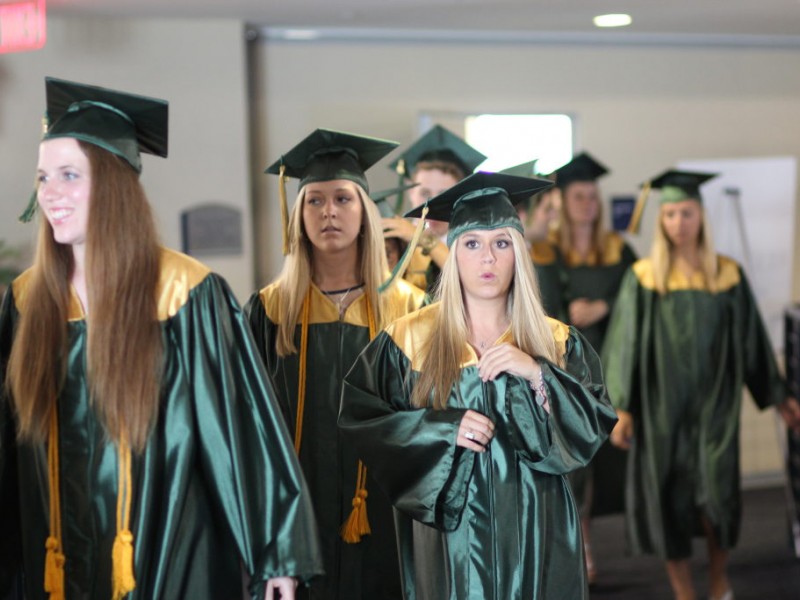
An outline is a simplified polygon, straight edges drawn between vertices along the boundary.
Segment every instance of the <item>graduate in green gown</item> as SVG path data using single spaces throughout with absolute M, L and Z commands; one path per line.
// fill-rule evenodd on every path
M 605 230 L 603 207 L 598 181 L 609 170 L 588 153 L 582 152 L 550 175 L 555 177 L 560 196 L 560 216 L 558 228 L 552 232 L 549 243 L 535 247 L 534 263 L 547 262 L 549 256 L 553 256 L 553 268 L 561 270 L 562 303 L 561 311 L 566 321 L 577 328 L 599 354 L 601 350 L 610 314 L 625 272 L 636 259 L 634 252 L 619 234 Z M 624 482 L 625 454 L 607 443 L 587 468 L 573 472 L 569 477 L 580 509 L 586 549 L 587 568 L 591 582 L 597 575 L 591 544 L 590 523 L 592 513 L 622 511 Z
M 163 101 L 50 78 L 46 79 L 49 126 L 40 145 L 36 192 L 24 218 L 30 220 L 39 205 L 39 241 L 33 266 L 13 282 L 0 310 L 0 354 L 5 384 L 0 411 L 0 598 L 16 584 L 27 599 L 242 599 L 244 573 L 252 599 L 294 598 L 295 577 L 305 581 L 322 571 L 310 498 L 242 310 L 224 280 L 190 257 L 159 247 L 152 213 L 139 179 L 140 151 L 167 156 L 167 104 Z
M 553 227 L 557 225 L 559 217 L 558 200 L 558 189 L 548 188 L 532 196 L 528 201 L 517 204 L 517 210 L 524 227 L 524 238 L 530 245 L 530 254 L 537 277 L 542 305 L 547 315 L 560 320 L 565 320 L 564 299 L 564 281 L 565 277 L 562 258 L 559 249 L 548 241 Z M 533 160 L 499 171 L 500 173 L 524 177 L 539 177 L 536 167 L 538 160 Z
M 395 533 L 390 504 L 365 469 L 352 442 L 342 437 L 336 426 L 343 377 L 360 352 L 384 325 L 422 305 L 425 292 L 398 278 L 380 294 L 379 289 L 389 274 L 378 210 L 369 196 L 365 171 L 397 146 L 394 142 L 328 130 L 317 129 L 279 159 L 266 172 L 299 179 L 299 193 L 288 222 L 286 259 L 279 278 L 252 296 L 246 308 L 256 341 L 281 403 L 311 493 L 319 527 L 326 576 L 310 587 L 307 597 L 328 600 L 393 599 L 401 597 Z
M 643 199 L 650 187 L 661 190 L 661 204 L 651 256 L 635 263 L 624 278 L 603 349 L 609 395 L 621 418 L 612 435 L 612 443 L 630 451 L 626 484 L 627 532 L 632 552 L 655 554 L 664 559 L 676 599 L 695 598 L 688 561 L 693 535 L 706 535 L 709 554 L 709 587 L 711 599 L 732 598 L 726 571 L 728 552 L 737 544 L 741 509 L 739 482 L 739 430 L 742 389 L 746 384 L 759 408 L 777 406 L 790 426 L 800 426 L 800 409 L 795 399 L 787 399 L 785 383 L 779 373 L 772 348 L 745 274 L 735 261 L 715 253 L 698 186 L 714 175 L 682 171 L 667 171 L 645 187 Z M 640 201 L 631 228 L 636 229 L 643 205 Z
M 440 194 L 474 171 L 487 158 L 462 139 L 440 125 L 436 125 L 403 152 L 390 166 L 398 173 L 401 182 L 410 182 L 417 185 L 407 193 L 412 208 L 420 207 L 431 198 Z M 425 222 L 426 229 L 411 257 L 410 262 L 403 276 L 408 281 L 432 294 L 442 267 L 448 256 L 448 249 L 443 240 L 447 233 L 447 224 L 430 219 Z M 411 242 L 415 232 L 415 226 L 403 217 L 396 216 L 383 219 L 385 238 L 397 237 L 407 243 Z
M 357 445 L 368 466 L 395 506 L 406 600 L 443 600 L 584 599 L 588 594 L 578 515 L 565 474 L 588 463 L 616 421 L 607 398 L 598 356 L 576 330 L 546 316 L 541 308 L 520 222 L 512 202 L 523 200 L 551 182 L 498 174 L 475 173 L 429 203 L 431 218 L 450 222 L 448 244 L 452 250 L 443 270 L 439 301 L 393 323 L 366 348 L 345 379 L 339 426 Z

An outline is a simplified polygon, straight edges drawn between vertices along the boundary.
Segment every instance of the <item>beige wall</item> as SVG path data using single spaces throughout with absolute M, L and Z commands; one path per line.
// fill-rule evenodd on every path
M 179 248 L 179 211 L 211 199 L 241 208 L 245 219 L 245 255 L 205 261 L 226 277 L 241 300 L 276 274 L 281 264 L 276 178 L 249 171 L 249 134 L 253 134 L 253 163 L 261 169 L 315 127 L 337 128 L 409 142 L 414 139 L 420 112 L 511 112 L 566 111 L 576 116 L 578 146 L 590 149 L 615 170 L 603 183 L 605 195 L 634 192 L 639 181 L 681 159 L 800 155 L 800 51 L 764 49 L 609 47 L 479 44 L 328 43 L 297 44 L 258 42 L 251 49 L 258 120 L 248 129 L 246 58 L 241 23 L 227 20 L 152 20 L 51 18 L 47 49 L 37 52 L 0 56 L 0 238 L 29 247 L 32 229 L 15 222 L 30 192 L 36 158 L 39 124 L 44 104 L 43 76 L 54 75 L 166 98 L 171 102 L 170 159 L 145 158 L 143 181 L 155 208 L 165 244 Z M 745 416 L 744 461 L 748 472 L 767 472 L 778 467 L 771 417 L 764 414 L 755 428 L 752 416 Z M 251 180 L 256 190 L 254 202 L 261 247 L 255 281 L 249 200 Z M 394 176 L 382 163 L 370 174 L 373 190 L 394 185 Z M 793 262 L 795 299 L 800 299 L 797 246 L 786 251 Z
M 602 183 L 606 195 L 635 193 L 639 181 L 683 159 L 800 155 L 800 50 L 712 48 L 613 47 L 432 43 L 293 43 L 270 41 L 262 43 L 257 54 L 261 79 L 258 90 L 263 99 L 264 117 L 258 131 L 267 150 L 262 162 L 272 160 L 315 127 L 327 126 L 394 139 L 406 144 L 414 139 L 419 112 L 570 112 L 576 119 L 577 145 L 591 150 L 614 170 Z M 383 161 L 368 174 L 374 189 L 390 186 L 395 180 Z M 269 260 L 260 268 L 262 277 L 274 274 L 280 263 L 277 240 L 268 247 Z M 269 196 L 270 218 L 276 218 L 276 181 L 262 182 L 258 192 Z M 800 298 L 800 278 L 795 274 L 795 298 Z M 645 228 L 641 247 L 646 249 L 650 228 Z M 787 258 L 798 255 L 796 248 L 787 248 Z
M 226 20 L 150 20 L 50 18 L 48 25 L 48 42 L 45 50 L 0 56 L 0 175 L 2 199 L 0 206 L 0 238 L 29 248 L 34 227 L 18 224 L 16 220 L 30 193 L 34 174 L 41 119 L 44 108 L 44 76 L 49 75 L 164 98 L 170 100 L 170 131 L 169 158 L 165 160 L 145 155 L 142 181 L 154 207 L 164 245 L 180 249 L 180 211 L 197 204 L 216 201 L 242 209 L 245 228 L 244 255 L 203 260 L 226 277 L 241 300 L 254 289 L 249 195 L 245 55 L 242 23 Z
M 577 147 L 589 149 L 614 170 L 603 182 L 605 196 L 636 193 L 639 182 L 682 159 L 800 155 L 800 50 L 709 48 L 608 47 L 527 45 L 359 43 L 292 43 L 263 41 L 256 52 L 260 109 L 258 163 L 268 164 L 314 128 L 322 126 L 389 138 L 407 144 L 415 138 L 419 113 L 542 112 L 570 112 L 576 119 Z M 742 415 L 742 466 L 748 482 L 763 481 L 780 474 L 781 462 L 773 412 L 758 413 L 748 401 Z M 266 210 L 257 227 L 264 232 L 278 218 L 276 177 L 259 180 L 255 190 Z M 278 239 L 267 241 L 259 271 L 264 280 L 274 275 L 281 264 Z M 368 174 L 373 190 L 394 185 L 394 177 L 383 161 Z M 794 299 L 800 299 L 798 243 L 785 251 L 794 266 Z M 641 238 L 632 240 L 642 253 L 648 248 L 654 214 L 650 212 Z

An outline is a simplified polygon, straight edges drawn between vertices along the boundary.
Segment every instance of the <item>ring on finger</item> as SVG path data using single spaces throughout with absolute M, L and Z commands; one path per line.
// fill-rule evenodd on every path
M 475 434 L 472 430 L 468 430 L 464 435 L 465 438 L 471 440 L 475 440 Z

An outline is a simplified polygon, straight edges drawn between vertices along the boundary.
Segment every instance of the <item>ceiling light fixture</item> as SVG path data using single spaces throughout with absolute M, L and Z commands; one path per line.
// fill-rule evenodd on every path
M 633 22 L 631 16 L 627 14 L 606 14 L 593 17 L 593 22 L 596 27 L 620 27 L 629 25 Z

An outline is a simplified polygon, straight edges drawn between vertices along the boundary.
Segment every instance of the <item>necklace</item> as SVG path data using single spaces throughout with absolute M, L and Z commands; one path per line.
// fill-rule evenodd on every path
M 340 320 L 342 319 L 346 308 L 344 305 L 346 299 L 352 291 L 364 287 L 363 283 L 343 289 L 326 291 L 320 290 L 324 295 L 328 296 L 341 295 L 341 296 L 336 303 Z

